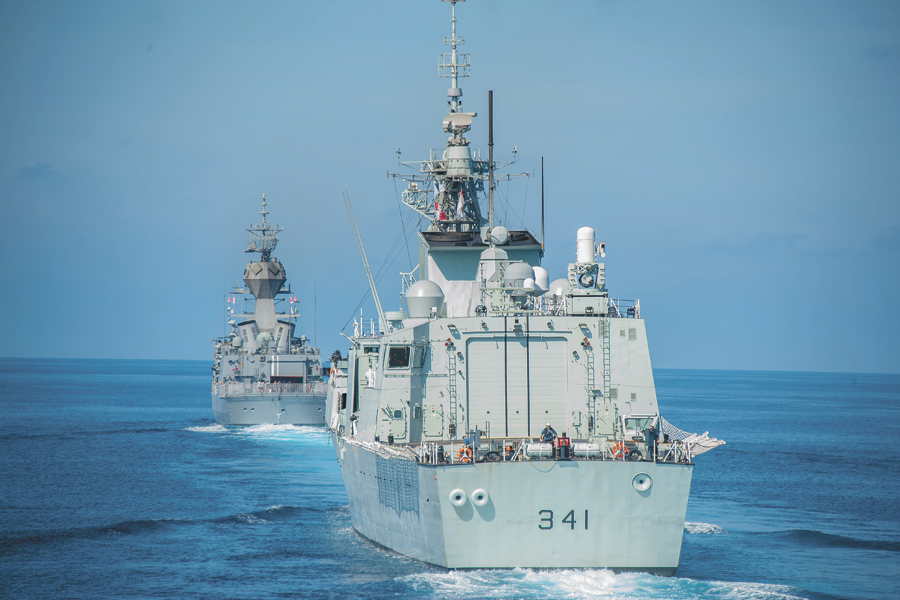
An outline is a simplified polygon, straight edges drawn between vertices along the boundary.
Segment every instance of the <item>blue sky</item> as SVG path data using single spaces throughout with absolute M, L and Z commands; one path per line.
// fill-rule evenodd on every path
M 277 250 L 303 308 L 302 330 L 313 329 L 313 286 L 317 291 L 317 340 L 324 353 L 346 348 L 339 332 L 368 288 L 340 195 L 349 192 L 373 268 L 387 261 L 379 287 L 386 308 L 397 307 L 399 277 L 417 253 L 414 245 L 388 253 L 402 228 L 395 184 L 385 173 L 396 170 L 396 149 L 405 161 L 421 159 L 445 141 L 440 126 L 448 81 L 437 77 L 437 57 L 449 28 L 449 5 L 433 0 L 387 2 L 0 2 L 0 185 L 6 234 L 0 242 L 7 269 L 0 356 L 207 359 L 212 338 L 222 332 L 222 292 L 239 282 L 246 260 L 244 227 L 258 221 L 259 197 L 266 192 L 272 220 L 286 227 Z M 462 80 L 465 109 L 480 113 L 469 139 L 487 152 L 487 89 L 494 89 L 496 158 L 505 160 L 518 147 L 516 171 L 538 171 L 544 156 L 548 251 L 544 263 L 554 280 L 574 257 L 575 230 L 589 224 L 608 245 L 607 272 L 612 296 L 641 299 L 655 366 L 679 368 L 900 372 L 900 41 L 900 4 L 893 2 L 564 2 L 472 0 L 458 6 L 459 29 L 472 56 L 472 77 Z M 499 212 L 507 225 L 540 231 L 540 179 L 532 178 L 501 187 Z

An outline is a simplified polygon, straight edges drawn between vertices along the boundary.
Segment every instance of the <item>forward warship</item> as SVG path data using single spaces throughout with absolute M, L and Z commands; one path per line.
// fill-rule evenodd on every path
M 512 231 L 494 222 L 493 193 L 497 164 L 493 158 L 492 96 L 489 92 L 489 157 L 484 161 L 465 137 L 477 114 L 463 111 L 458 78 L 469 75 L 469 56 L 457 51 L 464 40 L 456 32 L 456 1 L 451 1 L 451 35 L 444 39 L 451 51 L 440 56 L 440 73 L 450 78 L 449 111 L 442 121 L 447 145 L 420 162 L 399 164 L 412 168 L 401 200 L 428 220 L 428 229 L 419 232 L 420 261 L 413 273 L 400 274 L 406 311 L 383 311 L 351 214 L 379 317 L 379 330 L 354 331 L 348 358 L 334 361 L 328 403 L 329 427 L 348 496 L 353 527 L 366 538 L 412 558 L 448 568 L 603 568 L 673 574 L 678 566 L 694 457 L 725 442 L 679 430 L 660 415 L 640 302 L 610 298 L 605 277 L 605 246 L 588 226 L 577 229 L 575 258 L 564 277 L 550 283 L 548 272 L 540 266 L 545 248 L 529 230 Z M 480 202 L 485 195 L 489 209 L 484 216 Z
M 306 336 L 294 337 L 295 321 L 300 316 L 294 305 L 298 303 L 289 286 L 285 290 L 286 272 L 280 261 L 271 255 L 278 242 L 277 234 L 283 228 L 267 224 L 266 196 L 262 196 L 262 223 L 248 228 L 249 240 L 248 253 L 260 253 L 259 260 L 249 262 L 243 274 L 244 287 L 235 288 L 225 299 L 224 328 L 231 327 L 230 333 L 213 340 L 214 357 L 212 391 L 212 406 L 217 423 L 229 425 L 285 424 L 304 425 L 325 425 L 326 384 L 319 349 L 310 344 Z M 283 304 L 286 297 L 289 312 L 276 312 L 276 304 Z M 248 304 L 253 304 L 253 311 L 242 312 L 242 307 Z

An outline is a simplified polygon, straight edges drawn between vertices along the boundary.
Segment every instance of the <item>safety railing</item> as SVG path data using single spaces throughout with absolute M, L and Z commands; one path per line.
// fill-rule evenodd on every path
M 219 397 L 273 394 L 325 394 L 327 390 L 327 382 L 322 381 L 302 383 L 287 382 L 265 383 L 225 382 L 218 385 Z

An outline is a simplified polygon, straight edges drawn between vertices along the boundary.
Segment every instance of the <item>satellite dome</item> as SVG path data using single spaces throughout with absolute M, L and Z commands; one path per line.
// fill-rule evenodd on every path
M 444 298 L 444 294 L 439 285 L 429 280 L 421 280 L 410 286 L 405 295 L 407 307 L 410 318 L 426 318 L 430 316 L 433 311 L 440 312 Z
M 552 295 L 557 296 L 561 296 L 565 294 L 569 287 L 569 283 L 567 279 L 561 279 L 563 278 L 552 281 L 549 286 L 548 292 Z
M 504 271 L 503 280 L 504 278 L 504 287 L 511 287 L 522 288 L 526 279 L 530 279 L 534 282 L 535 276 L 534 269 L 526 263 L 516 262 L 508 265 Z
M 502 245 L 507 243 L 509 239 L 509 230 L 502 225 L 498 225 L 491 230 L 490 235 L 490 240 L 492 244 L 497 245 Z
M 547 292 L 549 288 L 549 275 L 546 269 L 538 266 L 533 268 L 534 272 L 535 295 L 541 295 Z

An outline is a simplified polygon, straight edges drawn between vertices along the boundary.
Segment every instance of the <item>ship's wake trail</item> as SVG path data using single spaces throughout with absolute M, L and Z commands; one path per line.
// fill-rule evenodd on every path
M 600 599 L 633 600 L 661 599 L 672 600 L 692 600 L 697 597 L 742 600 L 799 600 L 811 597 L 802 590 L 786 586 L 741 582 L 704 581 L 673 577 L 669 578 L 637 573 L 614 573 L 609 570 L 579 570 L 575 569 L 551 570 L 514 569 L 494 571 L 478 570 L 415 574 L 397 580 L 411 587 L 422 598 L 457 598 L 469 600 L 514 598 L 521 599 Z
M 217 423 L 209 425 L 190 427 L 184 430 L 194 432 L 224 434 L 235 436 L 244 436 L 262 439 L 312 441 L 326 441 L 328 437 L 327 432 L 322 427 L 310 426 L 301 426 L 289 424 L 266 424 L 250 426 L 236 426 L 228 427 Z
M 210 425 L 190 427 L 185 429 L 185 431 L 197 432 L 204 433 L 224 433 L 228 431 L 228 429 L 222 425 L 215 423 Z

